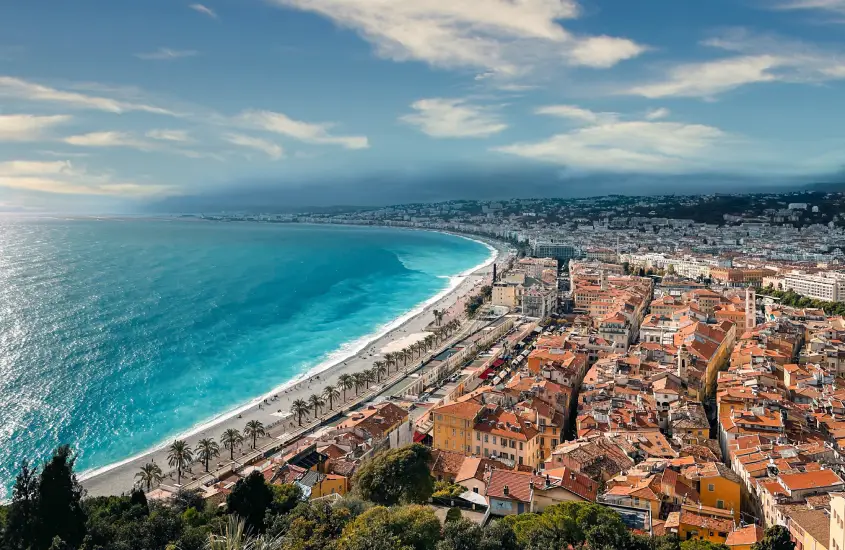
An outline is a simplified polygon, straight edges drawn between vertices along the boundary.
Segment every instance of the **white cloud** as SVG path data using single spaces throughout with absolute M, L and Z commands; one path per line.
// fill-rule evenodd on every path
M 791 10 L 811 10 L 815 9 L 820 10 L 831 11 L 837 13 L 845 14 L 845 0 L 786 0 L 774 5 L 776 9 Z
M 426 134 L 433 137 L 462 138 L 484 138 L 498 133 L 506 129 L 507 125 L 502 122 L 497 115 L 486 108 L 470 104 L 463 99 L 432 98 L 415 101 L 411 106 L 417 112 L 402 116 L 399 120 L 417 127 Z
M 626 39 L 607 36 L 597 36 L 584 39 L 576 43 L 572 51 L 573 64 L 597 68 L 609 68 L 621 62 L 638 56 L 647 50 L 647 48 L 630 40 Z
M 64 142 L 71 145 L 83 147 L 123 147 L 147 150 L 154 148 L 152 144 L 138 139 L 130 134 L 122 132 L 112 131 L 103 131 L 65 137 Z
M 645 118 L 650 121 L 664 119 L 670 115 L 670 111 L 665 108 L 656 108 L 658 109 L 653 109 L 647 112 Z
M 272 159 L 277 160 L 283 157 L 284 153 L 283 148 L 276 144 L 266 140 L 241 134 L 227 134 L 223 136 L 225 140 L 232 144 L 260 151 L 266 154 Z
M 742 29 L 737 29 L 706 41 L 704 45 L 726 51 L 733 52 L 737 55 L 704 62 L 680 64 L 670 69 L 667 75 L 658 81 L 631 87 L 625 93 L 651 98 L 672 97 L 693 97 L 712 98 L 719 94 L 750 84 L 773 82 L 800 83 L 818 83 L 845 78 L 845 54 L 819 49 L 801 42 L 770 36 L 753 35 Z
M 153 52 L 135 54 L 137 57 L 144 60 L 173 60 L 182 58 L 191 57 L 198 55 L 197 50 L 174 50 L 167 48 L 160 48 Z
M 251 110 L 242 112 L 235 120 L 236 123 L 251 128 L 288 136 L 307 143 L 331 145 L 339 145 L 349 149 L 361 149 L 370 147 L 366 136 L 340 136 L 332 135 L 329 131 L 334 125 L 330 123 L 310 123 L 294 120 L 283 114 L 270 111 Z
M 565 133 L 555 135 L 542 141 L 511 144 L 494 150 L 527 158 L 560 164 L 579 169 L 614 172 L 687 172 L 705 168 L 710 160 L 710 155 L 728 136 L 717 128 L 705 125 L 637 120 L 628 121 L 596 118 L 591 124 L 585 115 L 577 119 L 589 124 Z
M 216 12 L 210 8 L 202 4 L 198 3 L 195 3 L 188 6 L 192 9 L 200 13 L 215 19 L 219 18 Z
M 611 122 L 618 119 L 618 114 L 610 112 L 596 112 L 576 106 L 570 105 L 549 105 L 535 109 L 535 114 L 554 116 L 571 120 L 576 122 L 585 123 Z
M 16 160 L 0 162 L 0 187 L 55 194 L 92 195 L 113 196 L 132 198 L 159 196 L 173 194 L 173 188 L 164 185 L 146 184 L 115 180 L 110 174 L 94 173 L 78 167 L 66 160 L 58 161 L 37 161 Z
M 174 112 L 162 108 L 147 104 L 121 100 L 71 91 L 64 91 L 14 77 L 0 76 L 0 98 L 9 98 L 31 102 L 39 102 L 55 104 L 82 109 L 88 109 L 116 113 L 122 113 L 132 111 L 137 111 L 155 114 L 175 116 Z
M 145 133 L 146 137 L 160 141 L 164 141 L 186 143 L 193 141 L 186 130 L 155 129 Z
M 397 61 L 423 61 L 433 66 L 449 68 L 469 68 L 501 75 L 516 75 L 528 72 L 539 63 L 568 64 L 607 67 L 641 53 L 643 48 L 627 40 L 608 37 L 576 37 L 559 24 L 560 20 L 577 18 L 580 10 L 576 0 L 436 0 L 412 1 L 334 0 L 270 0 L 279 5 L 319 13 L 339 25 L 353 29 L 373 45 L 380 56 Z
M 14 115 L 0 115 L 0 142 L 9 141 L 16 141 L 20 142 L 35 141 L 44 138 L 56 126 L 69 122 L 72 118 L 66 115 L 40 116 L 24 114 L 18 114 Z

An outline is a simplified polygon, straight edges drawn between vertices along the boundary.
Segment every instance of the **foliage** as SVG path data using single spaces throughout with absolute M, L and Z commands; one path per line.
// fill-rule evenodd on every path
M 632 539 L 631 534 L 616 512 L 598 504 L 578 502 L 568 502 L 547 507 L 542 514 L 524 514 L 506 517 L 501 521 L 513 529 L 519 544 L 526 548 L 534 548 L 565 547 L 570 544 L 576 547 L 586 542 L 593 548 L 631 548 Z
M 459 519 L 456 521 L 447 521 L 443 530 L 443 539 L 436 545 L 436 550 L 474 550 L 478 549 L 481 543 L 482 535 L 482 530 L 479 525 L 466 519 Z
M 272 485 L 271 489 L 273 493 L 272 507 L 275 512 L 284 514 L 293 510 L 302 499 L 303 494 L 301 488 L 295 484 L 283 484 L 279 485 Z
M 353 479 L 353 483 L 361 497 L 377 504 L 390 505 L 401 503 L 422 503 L 427 501 L 433 493 L 433 479 L 430 474 L 427 464 L 431 456 L 431 452 L 429 448 L 419 444 L 413 444 L 402 448 L 386 450 L 360 466 Z
M 367 548 L 367 541 L 382 539 L 387 536 L 395 540 L 397 547 L 406 547 L 413 550 L 432 550 L 440 538 L 440 523 L 431 507 L 420 505 L 409 505 L 389 509 L 381 506 L 373 507 L 356 518 L 344 529 L 342 537 L 338 542 L 338 547 L 342 550 L 350 550 L 360 548 Z
M 254 537 L 249 536 L 244 522 L 232 516 L 221 534 L 211 535 L 207 546 L 208 550 L 281 550 L 283 547 L 283 540 L 279 537 L 274 537 L 270 538 L 262 536 Z
M 36 511 L 38 530 L 35 536 L 35 548 L 48 548 L 57 536 L 70 547 L 75 548 L 81 544 L 85 534 L 86 515 L 81 504 L 83 490 L 73 471 L 75 459 L 69 446 L 65 445 L 55 450 L 51 459 L 44 467 L 39 477 L 36 500 Z
M 434 490 L 433 497 L 444 498 L 454 498 L 467 491 L 467 489 L 460 485 L 447 481 L 436 481 L 434 484 Z
M 680 543 L 680 550 L 729 550 L 726 545 L 699 539 L 689 539 L 691 540 L 684 541 Z
M 448 523 L 462 520 L 462 514 L 460 508 L 453 507 L 448 509 L 445 518 L 445 522 Z
M 791 539 L 788 529 L 782 526 L 773 526 L 766 529 L 763 539 L 752 546 L 752 550 L 795 550 L 795 544 Z
M 238 480 L 227 499 L 227 507 L 229 512 L 243 519 L 248 529 L 252 532 L 260 533 L 264 531 L 265 523 L 265 514 L 271 506 L 274 500 L 274 493 L 267 484 L 262 473 L 256 470 L 251 473 L 245 478 Z
M 792 307 L 803 308 L 822 309 L 829 316 L 841 316 L 845 315 L 845 302 L 832 302 L 814 299 L 798 294 L 791 290 L 786 291 L 776 290 L 770 286 L 757 290 L 758 294 L 774 297 L 779 299 L 780 304 Z
M 283 536 L 285 550 L 321 550 L 334 547 L 335 543 L 340 537 L 344 528 L 352 518 L 349 508 L 341 506 L 332 506 L 324 502 L 301 502 L 289 514 L 273 516 L 273 522 L 268 525 L 268 534 L 272 536 Z
M 35 470 L 31 469 L 25 460 L 14 484 L 12 502 L 7 511 L 3 535 L 3 547 L 12 550 L 24 549 L 35 540 L 38 519 L 36 507 L 37 503 L 38 476 Z
M 185 440 L 175 440 L 168 449 L 168 463 L 171 467 L 175 467 L 177 472 L 177 483 L 181 485 L 181 478 L 183 470 L 188 466 L 189 466 L 193 459 L 193 453 Z

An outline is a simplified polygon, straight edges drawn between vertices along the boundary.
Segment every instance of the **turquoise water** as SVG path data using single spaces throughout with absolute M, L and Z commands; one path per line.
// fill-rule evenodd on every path
M 437 233 L 392 229 L 188 221 L 0 220 L 0 492 L 9 488 L 21 459 L 42 460 L 57 444 L 69 442 L 79 451 L 78 470 L 97 468 L 125 459 L 280 385 L 328 359 L 342 355 L 350 343 L 371 334 L 449 286 L 449 278 L 484 262 L 490 251 L 480 243 Z

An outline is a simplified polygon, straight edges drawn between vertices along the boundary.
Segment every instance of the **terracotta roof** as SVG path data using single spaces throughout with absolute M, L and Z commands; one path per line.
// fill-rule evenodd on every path
M 466 457 L 461 453 L 437 449 L 433 449 L 431 454 L 432 458 L 428 468 L 433 472 L 438 473 L 442 473 L 455 476 L 459 473 Z
M 751 545 L 763 539 L 764 531 L 762 527 L 758 525 L 750 525 L 736 530 L 729 533 L 725 543 L 728 546 L 740 546 Z
M 532 479 L 542 480 L 543 479 L 530 473 L 520 472 L 496 469 L 491 471 L 486 493 L 488 497 L 511 500 L 515 500 L 527 503 L 531 502 L 531 492 L 530 483 Z
M 704 529 L 728 533 L 732 531 L 734 524 L 732 520 L 724 518 L 718 518 L 696 513 L 686 510 L 681 510 L 679 522 L 682 524 L 695 526 Z
M 790 491 L 830 487 L 836 485 L 840 485 L 844 482 L 831 470 L 814 471 L 791 474 L 783 474 L 779 476 L 781 484 Z
M 469 420 L 473 420 L 478 413 L 484 406 L 481 404 L 474 401 L 467 401 L 465 402 L 458 402 L 445 405 L 432 409 L 432 414 L 443 414 L 465 419 Z

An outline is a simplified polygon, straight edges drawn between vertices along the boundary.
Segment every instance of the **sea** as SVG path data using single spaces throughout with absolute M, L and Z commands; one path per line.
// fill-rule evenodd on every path
M 321 370 L 357 352 L 367 341 L 392 328 L 491 258 L 491 248 L 477 241 L 437 232 L 387 228 L 166 219 L 0 218 L 0 500 L 7 498 L 21 462 L 42 463 L 57 445 L 69 443 L 77 453 L 76 471 L 98 469 L 146 451 L 311 371 Z

